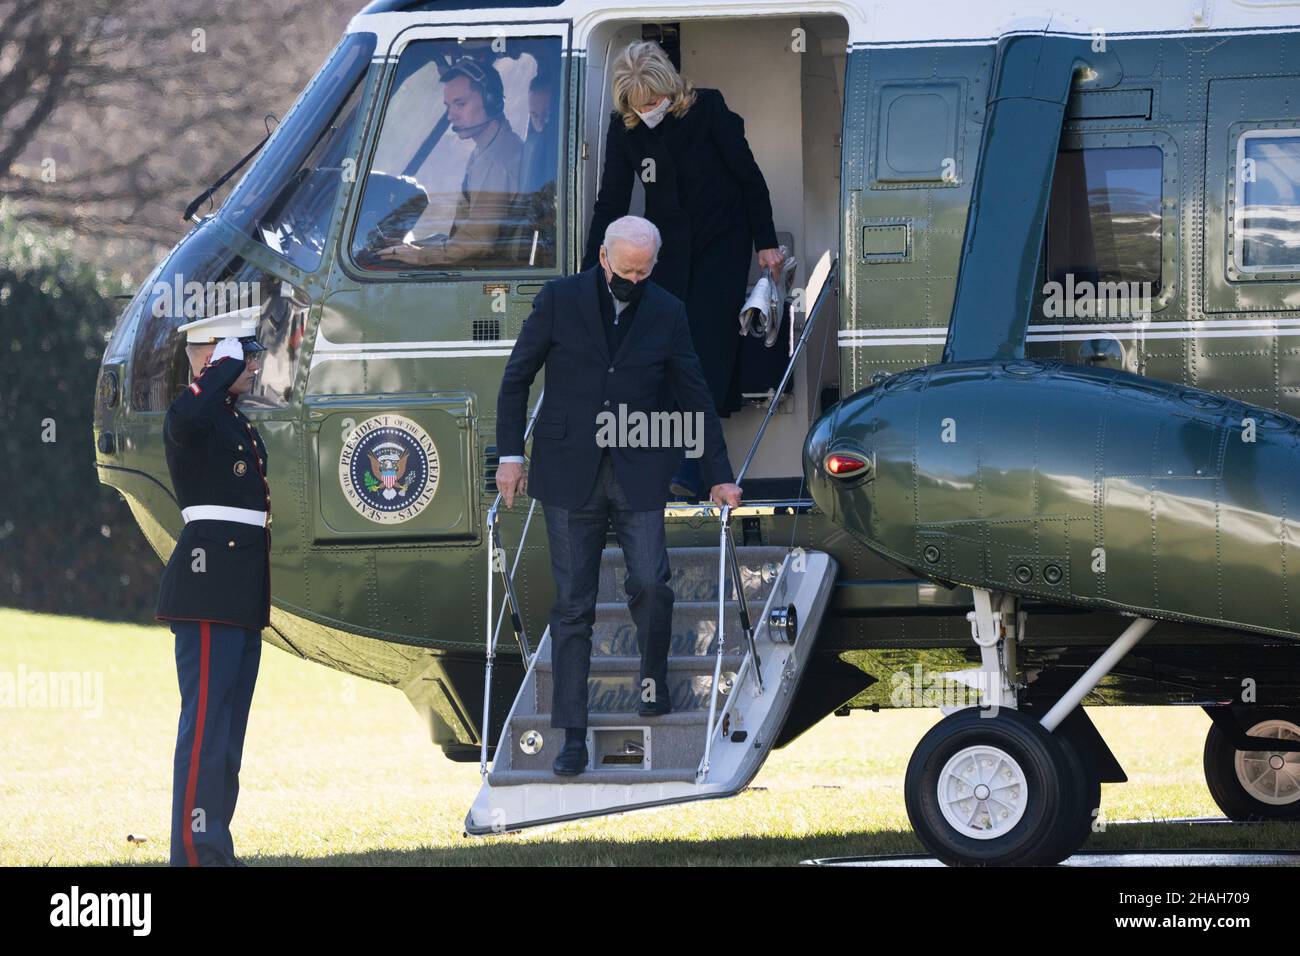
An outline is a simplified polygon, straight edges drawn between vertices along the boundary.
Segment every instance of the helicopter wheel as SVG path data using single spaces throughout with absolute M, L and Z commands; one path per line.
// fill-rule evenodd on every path
M 1264 820 L 1277 821 L 1300 821 L 1300 752 L 1237 751 L 1217 723 L 1211 725 L 1204 747 L 1203 763 L 1207 785 L 1215 802 L 1227 817 L 1236 822 Z M 1254 720 L 1246 731 L 1249 735 L 1300 741 L 1300 713 L 1289 712 Z
M 1091 815 L 1086 766 L 1068 741 L 1045 730 L 1034 718 L 1004 707 L 994 716 L 982 716 L 979 708 L 968 708 L 947 716 L 924 736 L 911 757 L 906 777 L 905 798 L 909 819 L 918 837 L 931 853 L 948 865 L 1052 865 L 1070 855 L 1087 837 Z
M 1092 833 L 1094 821 L 1100 820 L 1101 794 L 1101 784 L 1100 775 L 1093 761 L 1062 727 L 1052 734 L 1071 752 L 1071 788 L 1080 802 L 1079 811 L 1073 828 L 1062 827 L 1065 850 L 1062 859 L 1079 849 Z

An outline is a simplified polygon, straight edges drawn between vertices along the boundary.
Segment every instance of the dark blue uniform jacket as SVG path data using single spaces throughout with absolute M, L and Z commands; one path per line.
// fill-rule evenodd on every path
M 266 480 L 267 449 L 259 434 L 235 404 L 227 389 L 246 368 L 243 359 L 224 358 L 206 368 L 170 405 L 164 421 L 164 441 L 167 462 L 178 506 L 220 505 L 262 512 L 270 512 L 269 487 Z M 269 558 L 271 529 L 232 521 L 200 520 L 186 523 L 162 577 L 156 617 L 160 620 L 209 620 L 258 629 L 269 625 L 270 589 Z

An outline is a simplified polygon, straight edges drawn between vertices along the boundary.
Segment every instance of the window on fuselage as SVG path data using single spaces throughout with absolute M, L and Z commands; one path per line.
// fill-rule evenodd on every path
M 1063 150 L 1058 154 L 1046 227 L 1046 266 L 1048 282 L 1071 283 L 1150 283 L 1149 288 L 1159 292 L 1162 278 L 1162 204 L 1163 154 L 1157 146 Z
M 1300 266 L 1300 130 L 1271 130 L 1245 132 L 1239 141 L 1237 171 L 1239 200 L 1235 209 L 1236 264 L 1239 270 L 1250 273 L 1299 270 Z
M 414 41 L 401 53 L 350 242 L 353 261 L 366 270 L 411 272 L 533 268 L 552 269 L 556 266 L 560 137 L 562 125 L 561 40 L 557 37 L 507 39 L 504 53 L 493 52 L 492 41 L 443 39 Z

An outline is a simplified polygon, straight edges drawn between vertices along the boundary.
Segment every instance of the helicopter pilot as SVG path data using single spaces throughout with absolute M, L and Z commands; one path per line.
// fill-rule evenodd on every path
M 450 232 L 378 249 L 375 254 L 381 261 L 423 267 L 455 264 L 498 257 L 503 222 L 508 222 L 519 189 L 523 142 L 511 128 L 505 113 L 504 86 L 494 66 L 481 64 L 470 56 L 461 57 L 441 74 L 444 102 L 452 131 L 463 140 L 472 139 L 475 146 L 467 162 Z
M 257 430 L 237 406 L 238 398 L 251 390 L 263 348 L 256 340 L 257 317 L 244 310 L 182 324 L 193 380 L 170 405 L 163 424 L 167 465 L 184 525 L 161 579 L 156 619 L 168 621 L 175 636 L 175 655 L 181 703 L 174 759 L 170 861 L 173 866 L 239 866 L 229 828 L 237 800 L 243 744 L 260 659 L 261 629 L 269 625 L 270 587 L 270 497 L 267 479 L 267 449 Z

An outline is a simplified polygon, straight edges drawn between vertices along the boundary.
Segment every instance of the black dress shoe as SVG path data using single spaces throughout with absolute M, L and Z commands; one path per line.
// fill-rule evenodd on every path
M 638 709 L 638 715 L 642 717 L 656 717 L 666 715 L 672 711 L 672 704 L 671 700 L 665 698 L 663 701 L 645 702 L 641 703 Z
M 555 774 L 568 776 L 581 774 L 588 766 L 588 753 L 585 743 L 580 741 L 566 743 L 554 761 L 553 770 Z

